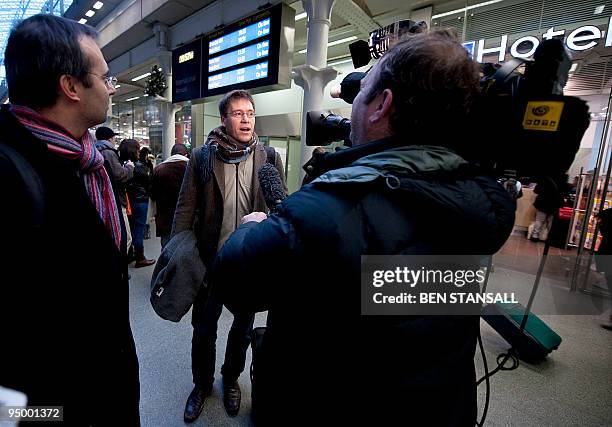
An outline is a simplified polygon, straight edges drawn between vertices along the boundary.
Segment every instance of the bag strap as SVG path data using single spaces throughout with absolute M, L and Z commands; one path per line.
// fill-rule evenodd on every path
M 203 188 L 208 181 L 212 173 L 213 167 L 214 157 L 216 154 L 216 147 L 212 144 L 204 144 L 201 149 L 199 153 L 197 167 L 197 172 L 199 183 Z
M 29 162 L 20 154 L 17 151 L 5 144 L 0 143 L 0 156 L 10 161 L 23 182 L 25 191 L 32 208 L 30 212 L 32 223 L 33 227 L 39 227 L 43 224 L 44 208 L 44 189 L 40 177 Z
M 276 153 L 275 149 L 272 147 L 268 146 L 264 146 L 264 148 L 266 152 L 267 159 L 267 163 L 272 164 L 270 165 L 275 165 Z

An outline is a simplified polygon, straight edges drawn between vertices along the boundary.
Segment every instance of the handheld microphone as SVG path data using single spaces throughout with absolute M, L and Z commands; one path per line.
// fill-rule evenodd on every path
M 271 163 L 265 163 L 260 169 L 258 173 L 258 178 L 266 204 L 271 214 L 275 213 L 278 206 L 286 197 L 286 194 L 278 171 Z

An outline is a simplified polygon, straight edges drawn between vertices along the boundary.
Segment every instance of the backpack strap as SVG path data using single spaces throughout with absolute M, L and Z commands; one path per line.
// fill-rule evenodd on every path
M 30 213 L 33 227 L 39 227 L 43 224 L 44 204 L 44 189 L 39 175 L 25 158 L 15 150 L 7 145 L 0 143 L 0 156 L 10 161 L 22 180 L 28 201 L 29 201 L 32 209 L 28 212 Z
M 264 146 L 264 148 L 266 152 L 267 159 L 267 163 L 272 164 L 270 165 L 275 165 L 276 153 L 275 149 L 272 147 L 268 146 Z
M 216 145 L 212 144 L 204 144 L 201 148 L 201 150 L 197 159 L 198 160 L 197 167 L 197 172 L 199 183 L 202 187 L 207 183 L 210 178 L 213 171 L 214 163 L 214 158 L 216 154 Z

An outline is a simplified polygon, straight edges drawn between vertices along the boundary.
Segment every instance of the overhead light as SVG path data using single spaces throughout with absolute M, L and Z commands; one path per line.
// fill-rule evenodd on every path
M 305 12 L 301 13 L 300 13 L 296 15 L 295 16 L 295 21 L 298 21 L 303 19 L 307 17 L 307 13 Z
M 97 1 L 93 6 L 94 9 L 98 10 L 102 8 L 103 6 L 103 2 L 99 1 Z
M 96 12 L 92 10 L 88 10 L 85 14 L 85 16 L 90 17 L 94 16 Z
M 435 15 L 432 16 L 431 19 L 435 19 L 451 15 L 473 9 L 493 4 L 500 2 L 504 0 L 491 0 L 489 1 L 473 5 L 443 13 Z
M 350 58 L 342 60 L 341 60 L 329 63 L 328 62 L 328 66 L 333 66 L 345 63 L 352 62 L 352 59 Z
M 355 36 L 351 36 L 349 37 L 348 37 L 331 42 L 330 41 L 327 45 L 328 47 L 344 43 L 355 40 L 358 38 Z M 307 49 L 303 49 L 302 51 L 301 49 L 298 53 L 302 54 L 307 52 Z
M 577 65 L 577 63 L 573 63 L 569 71 L 569 73 L 574 73 L 572 72 L 576 71 L 578 63 Z
M 147 77 L 151 75 L 151 74 L 152 73 L 148 72 L 144 74 L 143 74 L 131 79 L 133 81 L 138 81 Z
M 115 103 L 111 103 L 111 106 L 115 106 L 117 104 Z
M 113 87 L 116 89 L 120 88 L 122 86 L 119 84 L 117 84 Z
M 145 93 L 144 95 L 143 93 L 143 97 L 148 97 L 149 95 Z
M 83 18 L 78 21 L 80 24 L 85 24 L 87 21 L 87 19 Z
M 140 98 L 139 96 L 135 96 L 137 97 L 133 97 L 125 100 L 125 102 L 133 101 Z
M 327 46 L 332 46 L 344 43 L 355 40 L 358 38 L 355 36 L 351 36 L 346 38 L 345 38 L 331 42 L 328 43 Z
M 602 108 L 602 111 L 604 111 L 608 109 L 607 105 L 606 107 Z
M 605 5 L 599 5 L 601 6 L 597 6 L 594 11 L 594 14 L 597 15 L 602 13 L 605 7 Z

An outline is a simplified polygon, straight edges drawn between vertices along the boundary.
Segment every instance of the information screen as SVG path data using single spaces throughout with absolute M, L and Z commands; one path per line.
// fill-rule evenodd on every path
M 172 102 L 180 102 L 199 98 L 201 95 L 201 39 L 199 39 L 173 50 L 173 72 L 172 77 L 173 81 L 172 88 Z
M 208 77 L 208 89 L 214 89 L 232 85 L 264 78 L 267 78 L 268 63 L 267 61 L 260 63 L 213 75 Z
M 225 93 L 235 89 L 248 89 L 261 88 L 258 90 L 282 89 L 290 86 L 291 76 L 291 60 L 293 55 L 294 17 L 296 11 L 282 2 L 275 6 L 258 12 L 202 37 L 173 51 L 173 102 L 205 98 Z
M 235 65 L 240 64 L 267 57 L 269 53 L 269 41 L 267 40 L 224 54 L 208 60 L 208 69 L 209 73 L 227 68 Z
M 214 39 L 209 42 L 209 55 L 212 55 L 259 38 L 270 34 L 270 18 L 268 18 L 221 37 Z

